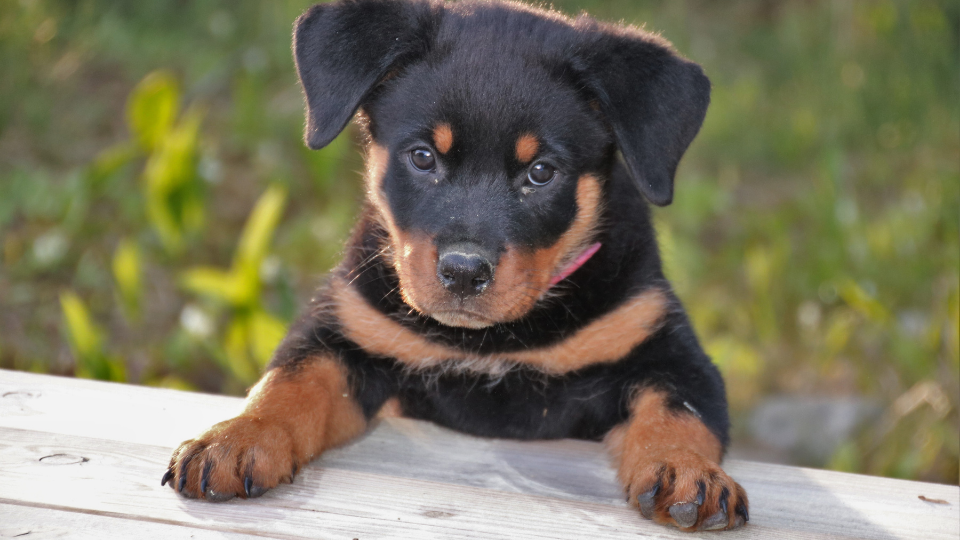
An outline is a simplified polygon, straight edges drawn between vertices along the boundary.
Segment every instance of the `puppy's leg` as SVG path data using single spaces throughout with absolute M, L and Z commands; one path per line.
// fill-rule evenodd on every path
M 181 444 L 172 457 L 169 469 L 162 479 L 182 495 L 191 498 L 201 497 L 215 502 L 235 497 L 257 497 L 282 482 L 291 482 L 298 469 L 325 450 L 344 443 L 363 432 L 368 423 L 356 400 L 351 396 L 344 367 L 333 356 L 313 356 L 298 363 L 271 369 L 251 391 L 244 410 L 239 416 L 216 425 L 198 437 Z
M 640 510 L 644 517 L 689 531 L 729 529 L 741 526 L 748 519 L 748 501 L 744 489 L 725 473 L 719 466 L 723 451 L 721 443 L 693 411 L 668 406 L 669 396 L 664 391 L 648 388 L 638 393 L 633 402 L 629 419 L 611 431 L 605 439 L 612 454 L 618 462 L 618 476 L 627 493 L 629 502 Z

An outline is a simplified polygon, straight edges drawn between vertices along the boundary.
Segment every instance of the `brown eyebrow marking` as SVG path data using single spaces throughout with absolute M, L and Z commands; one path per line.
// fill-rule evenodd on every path
M 517 159 L 522 163 L 526 164 L 530 162 L 536 154 L 539 148 L 539 140 L 533 134 L 525 133 L 520 136 L 517 141 L 515 151 Z
M 453 135 L 451 126 L 446 123 L 441 123 L 434 128 L 433 137 L 434 145 L 440 153 L 445 154 L 452 148 L 453 142 Z

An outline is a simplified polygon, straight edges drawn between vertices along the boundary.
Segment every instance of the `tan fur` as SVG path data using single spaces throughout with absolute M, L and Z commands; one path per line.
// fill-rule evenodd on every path
M 382 180 L 388 167 L 389 152 L 385 147 L 375 144 L 369 144 L 367 151 L 367 169 L 365 177 L 368 198 L 378 212 L 381 221 L 391 234 L 396 229 L 389 206 L 382 193 Z
M 434 145 L 441 154 L 445 154 L 449 152 L 453 145 L 453 134 L 451 126 L 446 123 L 441 123 L 436 126 L 433 131 L 433 137 Z
M 470 306 L 477 317 L 487 319 L 488 324 L 513 321 L 525 315 L 550 290 L 552 277 L 577 256 L 592 242 L 597 228 L 602 196 L 602 189 L 597 178 L 591 175 L 585 175 L 579 178 L 577 189 L 577 213 L 570 227 L 553 246 L 530 252 L 509 244 L 498 265 L 492 284 L 483 294 L 472 300 Z M 427 313 L 440 307 L 427 306 Z
M 327 449 L 343 444 L 363 432 L 367 423 L 354 398 L 350 396 L 344 371 L 338 362 L 329 358 L 310 358 L 294 371 L 277 368 L 267 373 L 251 391 L 244 410 L 239 416 L 216 425 L 196 439 L 184 443 L 175 454 L 172 464 L 188 461 L 186 491 L 199 495 L 203 468 L 209 463 L 208 488 L 218 495 L 227 493 L 245 496 L 243 479 L 249 473 L 259 487 L 271 488 L 282 482 L 291 481 L 296 470 Z M 175 467 L 174 486 L 179 481 L 180 467 Z
M 435 275 L 435 267 L 437 259 L 436 248 L 430 239 L 422 235 L 408 234 L 397 227 L 388 203 L 384 197 L 382 186 L 383 177 L 386 172 L 389 153 L 384 147 L 374 144 L 368 150 L 367 165 L 367 184 L 368 198 L 376 209 L 380 221 L 389 234 L 392 248 L 387 254 L 400 278 L 401 286 L 400 292 L 405 301 L 417 310 L 423 310 L 422 301 L 429 301 L 442 294 Z
M 393 264 L 400 279 L 400 293 L 405 302 L 419 311 L 424 311 L 424 307 L 441 302 L 445 291 L 434 283 L 438 281 L 436 276 L 437 252 L 436 246 L 431 239 L 423 235 L 407 234 L 398 230 L 393 235 L 394 243 Z
M 521 363 L 537 366 L 554 373 L 563 373 L 576 370 L 591 364 L 610 362 L 624 358 L 631 350 L 644 341 L 658 329 L 668 306 L 668 302 L 663 292 L 658 289 L 650 289 L 629 300 L 623 305 L 589 324 L 561 343 L 541 350 L 530 350 L 513 354 L 509 357 Z
M 668 308 L 666 296 L 660 289 L 651 289 L 629 300 L 620 307 L 592 322 L 565 340 L 549 347 L 490 356 L 474 355 L 430 341 L 386 316 L 368 304 L 356 290 L 340 278 L 335 278 L 331 284 L 335 312 L 346 336 L 367 351 L 374 354 L 391 357 L 415 369 L 428 368 L 451 362 L 459 363 L 452 368 L 498 374 L 513 364 L 524 364 L 552 374 L 560 374 L 576 370 L 592 364 L 617 361 L 655 332 Z
M 604 440 L 618 467 L 618 477 L 628 496 L 628 502 L 637 507 L 637 496 L 652 489 L 659 479 L 661 486 L 653 519 L 661 523 L 676 524 L 668 512 L 671 505 L 682 503 L 695 502 L 701 482 L 705 487 L 705 501 L 699 510 L 697 524 L 689 529 L 695 530 L 702 521 L 719 510 L 718 498 L 724 487 L 728 490 L 728 526 L 733 528 L 736 517 L 735 509 L 738 504 L 748 505 L 745 491 L 719 467 L 723 449 L 719 441 L 693 413 L 671 411 L 667 406 L 665 393 L 649 388 L 639 393 L 633 403 L 631 415 L 627 422 L 611 431 Z
M 584 175 L 579 178 L 577 188 L 577 213 L 571 226 L 554 245 L 528 253 L 510 246 L 502 257 L 496 272 L 496 279 L 507 294 L 511 294 L 518 300 L 503 320 L 512 320 L 520 317 L 528 311 L 550 287 L 551 278 L 573 260 L 592 242 L 598 224 L 598 216 L 601 209 L 602 189 L 597 178 L 591 175 Z
M 536 136 L 529 133 L 524 133 L 518 139 L 515 148 L 515 155 L 520 163 L 526 164 L 532 161 L 539 149 L 539 141 Z
M 428 341 L 375 309 L 352 287 L 340 278 L 332 278 L 331 285 L 335 312 L 345 335 L 369 353 L 396 358 L 402 362 L 407 362 L 417 359 L 430 364 L 438 363 L 455 354 L 454 350 Z
M 274 421 L 286 425 L 294 440 L 294 450 L 299 458 L 309 460 L 325 450 L 342 444 L 359 434 L 365 428 L 365 420 L 355 400 L 351 398 L 344 368 L 335 360 L 328 358 L 312 358 L 304 361 L 296 371 L 272 370 L 251 390 L 243 415 Z
M 404 416 L 402 406 L 397 398 L 390 398 L 380 408 L 376 415 L 379 418 L 391 418 Z
M 550 282 L 553 275 L 581 253 L 590 243 L 598 226 L 598 216 L 601 210 L 602 188 L 597 177 L 585 174 L 579 178 L 577 188 L 577 213 L 570 227 L 553 246 L 531 252 L 508 246 L 498 265 L 494 279 L 483 295 L 465 300 L 462 304 L 443 288 L 436 276 L 437 252 L 431 238 L 400 230 L 396 224 L 382 190 L 382 181 L 387 169 L 389 151 L 381 146 L 372 143 L 368 149 L 367 186 L 368 198 L 377 211 L 378 218 L 390 236 L 392 263 L 400 278 L 400 291 L 404 301 L 420 312 L 448 325 L 481 328 L 518 319 L 527 313 L 551 287 Z

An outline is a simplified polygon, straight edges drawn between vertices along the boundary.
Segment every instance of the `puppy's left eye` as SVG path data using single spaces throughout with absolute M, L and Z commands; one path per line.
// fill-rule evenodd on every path
M 556 175 L 556 169 L 552 166 L 546 163 L 538 162 L 531 167 L 528 173 L 528 180 L 533 184 L 539 186 L 545 185 L 554 179 Z
M 435 157 L 431 151 L 425 148 L 417 148 L 410 152 L 410 159 L 415 168 L 421 171 L 426 172 L 433 170 L 436 164 Z

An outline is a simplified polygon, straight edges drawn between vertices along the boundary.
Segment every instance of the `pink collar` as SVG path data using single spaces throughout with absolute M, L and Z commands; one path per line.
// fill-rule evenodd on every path
M 551 286 L 555 285 L 569 276 L 573 273 L 589 260 L 600 248 L 602 244 L 598 242 L 591 245 L 587 248 L 574 260 L 551 279 Z

